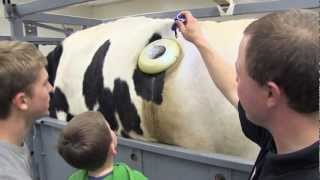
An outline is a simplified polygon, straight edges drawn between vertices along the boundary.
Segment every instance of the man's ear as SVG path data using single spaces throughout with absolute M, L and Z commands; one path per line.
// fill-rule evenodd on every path
M 267 82 L 267 92 L 268 90 L 267 105 L 268 107 L 272 107 L 279 103 L 281 95 L 282 95 L 282 92 L 280 88 L 275 82 L 271 81 Z
M 20 93 L 17 93 L 13 99 L 13 105 L 16 106 L 17 109 L 25 111 L 26 110 L 28 110 L 28 100 L 29 100 L 27 95 L 23 92 L 18 92 Z

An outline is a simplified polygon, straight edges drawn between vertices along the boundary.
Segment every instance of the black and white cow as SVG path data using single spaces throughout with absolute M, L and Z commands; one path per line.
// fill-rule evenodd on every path
M 137 66 L 137 61 L 142 50 L 150 43 L 163 38 L 175 39 L 174 32 L 170 29 L 174 21 L 167 19 L 154 19 L 142 17 L 130 17 L 99 25 L 73 34 L 64 40 L 62 44 L 48 55 L 48 69 L 50 80 L 54 85 L 55 90 L 52 99 L 51 114 L 58 119 L 68 121 L 75 115 L 85 111 L 92 110 L 102 112 L 110 124 L 111 128 L 123 136 L 148 141 L 155 141 L 182 146 L 190 149 L 228 154 L 249 158 L 256 156 L 257 147 L 246 139 L 242 133 L 236 111 L 226 100 L 215 86 L 207 71 L 199 53 L 193 45 L 179 35 L 177 41 L 181 47 L 184 56 L 181 61 L 167 70 L 153 75 L 143 73 Z M 243 29 L 253 20 L 238 20 L 218 23 L 212 21 L 202 22 L 203 30 L 214 47 L 232 64 L 236 58 Z

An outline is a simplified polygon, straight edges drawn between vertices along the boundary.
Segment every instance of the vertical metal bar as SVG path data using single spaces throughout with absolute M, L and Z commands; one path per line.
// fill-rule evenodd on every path
M 43 121 L 41 120 L 36 124 L 37 130 L 37 147 L 34 149 L 37 149 L 38 154 L 38 158 L 39 174 L 41 180 L 47 180 L 47 176 L 46 169 L 48 169 L 44 166 L 46 166 L 46 152 L 44 152 L 43 137 L 43 132 L 42 134 L 43 126 Z
M 11 35 L 13 40 L 22 40 L 24 36 L 23 29 L 23 23 L 21 19 L 11 18 L 13 19 L 9 19 L 10 23 Z

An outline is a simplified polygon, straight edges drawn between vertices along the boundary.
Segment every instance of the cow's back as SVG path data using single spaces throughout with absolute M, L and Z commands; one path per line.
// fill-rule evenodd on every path
M 189 148 L 203 151 L 225 153 L 250 158 L 256 157 L 257 153 L 257 146 L 248 140 L 242 133 L 236 109 L 229 103 L 217 88 L 211 79 L 203 61 L 199 53 L 191 43 L 181 40 L 181 43 L 184 50 L 184 58 L 176 69 L 166 74 L 165 84 L 163 92 L 163 103 L 152 110 L 156 115 L 154 126 L 156 138 L 163 142 L 180 145 Z M 238 50 L 238 46 L 242 37 L 242 32 L 246 26 L 251 20 L 244 20 L 240 21 L 232 21 L 219 23 L 213 22 L 201 22 L 203 30 L 212 46 L 223 55 L 227 62 L 233 69 Z
M 214 84 L 210 77 L 198 51 L 192 44 L 183 39 L 181 35 L 176 41 L 181 45 L 183 56 L 181 61 L 165 72 L 154 75 L 146 75 L 137 69 L 137 61 L 140 53 L 147 44 L 160 38 L 174 38 L 174 33 L 170 30 L 172 20 L 142 18 L 128 18 L 113 22 L 104 24 L 73 34 L 63 42 L 63 50 L 55 82 L 55 90 L 59 89 L 63 95 L 67 105 L 67 110 L 58 110 L 58 119 L 64 119 L 88 110 L 98 110 L 102 111 L 113 128 L 124 135 L 137 139 L 148 140 L 154 140 L 164 143 L 173 144 L 188 148 L 202 151 L 238 155 L 244 157 L 256 157 L 257 147 L 247 140 L 242 133 L 236 110 L 224 97 Z M 226 23 L 202 22 L 203 29 L 212 46 L 220 52 L 232 66 L 236 58 L 243 29 L 251 21 L 235 21 Z M 105 57 L 99 57 L 100 51 Z M 153 92 L 149 95 L 147 89 Z M 129 123 L 130 119 L 136 123 Z

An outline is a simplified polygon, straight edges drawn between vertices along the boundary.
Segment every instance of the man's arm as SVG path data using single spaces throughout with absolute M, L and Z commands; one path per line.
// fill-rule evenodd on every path
M 193 17 L 191 13 L 187 11 L 183 11 L 182 13 L 186 18 L 186 23 L 184 24 L 178 21 L 178 27 L 184 38 L 191 42 L 196 46 L 200 53 L 205 63 L 212 80 L 213 80 L 216 85 L 233 106 L 237 108 L 239 100 L 237 93 L 236 78 L 236 73 L 233 67 L 225 63 L 224 59 L 218 53 L 218 52 L 211 48 L 206 38 L 202 33 L 201 28 L 196 18 Z

